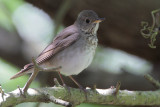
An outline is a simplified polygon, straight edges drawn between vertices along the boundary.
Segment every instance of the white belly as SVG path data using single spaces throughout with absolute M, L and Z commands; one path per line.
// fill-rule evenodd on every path
M 53 65 L 60 66 L 62 66 L 62 68 L 60 72 L 62 72 L 60 73 L 67 76 L 72 75 L 76 75 L 78 74 L 90 65 L 93 59 L 93 58 L 95 51 L 96 50 L 87 50 L 83 51 L 78 48 L 72 49 L 73 48 L 69 48 L 61 52 L 60 53 L 60 54 L 56 56 L 53 60 L 54 60 L 53 63 L 54 61 Z
M 76 75 L 78 74 L 90 65 L 93 59 L 95 52 L 95 50 L 97 46 L 97 40 L 95 37 L 96 41 L 94 39 L 94 43 L 89 37 L 88 39 L 85 39 L 93 42 L 86 43 L 86 41 L 84 40 L 80 40 L 68 47 L 63 50 L 55 55 L 54 57 L 50 59 L 51 60 L 47 62 L 49 63 L 43 64 L 41 65 L 44 67 L 57 67 L 61 66 L 63 68 L 60 71 L 60 73 L 67 76 L 72 75 Z

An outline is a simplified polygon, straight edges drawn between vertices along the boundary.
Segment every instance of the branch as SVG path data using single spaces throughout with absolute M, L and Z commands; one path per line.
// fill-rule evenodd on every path
M 2 107 L 13 106 L 21 103 L 28 102 L 43 102 L 47 103 L 51 102 L 64 104 L 64 106 L 68 106 L 71 104 L 74 106 L 78 105 L 82 103 L 86 103 L 103 104 L 122 105 L 130 106 L 141 105 L 147 105 L 151 106 L 156 105 L 160 105 L 160 90 L 154 91 L 137 91 L 119 90 L 119 91 L 115 97 L 115 94 L 116 88 L 102 89 L 97 89 L 93 90 L 88 88 L 87 91 L 87 102 L 84 93 L 79 89 L 74 88 L 70 88 L 70 94 L 69 94 L 67 89 L 61 86 L 56 87 L 55 85 L 54 87 L 50 87 L 44 88 L 35 89 L 29 88 L 26 94 L 26 98 L 22 97 L 20 92 L 19 89 L 17 89 L 11 92 L 5 94 L 3 98 L 4 98 L 4 102 L 0 96 L 0 106 Z
M 143 76 L 145 77 L 144 78 L 148 80 L 155 88 L 159 89 L 160 88 L 160 84 L 159 81 L 155 80 L 151 75 L 147 74 Z

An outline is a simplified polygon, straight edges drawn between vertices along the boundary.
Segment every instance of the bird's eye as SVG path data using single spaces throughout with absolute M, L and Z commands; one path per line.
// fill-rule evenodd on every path
M 86 19 L 86 23 L 90 23 L 90 20 L 88 19 Z

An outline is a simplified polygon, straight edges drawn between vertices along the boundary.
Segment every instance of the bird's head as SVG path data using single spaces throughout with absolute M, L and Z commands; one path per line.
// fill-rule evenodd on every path
M 94 11 L 90 10 L 83 10 L 83 11 L 79 13 L 77 20 L 75 22 L 76 25 L 83 31 L 87 33 L 96 33 L 99 27 L 99 23 L 103 21 L 104 20 L 106 19 L 104 18 L 99 18 L 98 16 Z

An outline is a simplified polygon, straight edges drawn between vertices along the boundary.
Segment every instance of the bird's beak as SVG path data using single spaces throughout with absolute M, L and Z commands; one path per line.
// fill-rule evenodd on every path
M 93 23 L 99 23 L 105 20 L 105 18 L 100 18 L 96 19 Z

